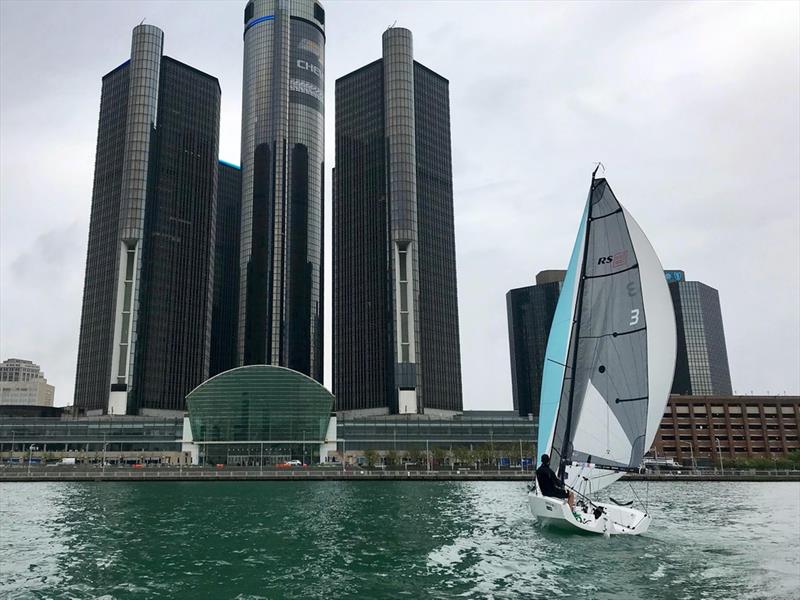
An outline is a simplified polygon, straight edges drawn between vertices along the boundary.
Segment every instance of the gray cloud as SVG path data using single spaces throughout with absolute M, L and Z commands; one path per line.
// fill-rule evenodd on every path
M 465 405 L 469 408 L 510 408 L 511 402 L 505 299 L 506 290 L 531 283 L 537 270 L 564 267 L 573 242 L 593 162 L 602 159 L 615 192 L 647 232 L 666 267 L 686 269 L 688 276 L 720 289 L 734 388 L 739 392 L 800 392 L 800 30 L 800 7 L 795 3 L 666 3 L 360 2 L 328 1 L 326 162 L 333 167 L 334 79 L 380 56 L 380 34 L 394 22 L 414 31 L 416 59 L 450 79 L 459 289 Z M 57 403 L 66 404 L 72 396 L 101 76 L 128 57 L 131 28 L 144 18 L 165 30 L 165 53 L 220 78 L 223 94 L 221 158 L 238 163 L 241 104 L 242 2 L 5 2 L 0 3 L 0 353 L 38 359 L 57 388 Z M 70 248 L 54 258 L 51 248 Z M 326 349 L 330 361 L 330 331 Z

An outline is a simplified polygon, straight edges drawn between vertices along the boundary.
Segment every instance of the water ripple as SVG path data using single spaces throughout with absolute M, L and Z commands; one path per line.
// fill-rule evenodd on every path
M 648 535 L 635 538 L 576 537 L 538 527 L 528 513 L 523 484 L 490 482 L 213 482 L 143 483 L 0 483 L 0 597 L 11 599 L 45 598 L 64 599 L 203 598 L 249 600 L 307 598 L 535 598 L 651 599 L 785 599 L 800 597 L 800 484 L 668 483 L 649 485 L 650 511 L 656 517 Z M 633 496 L 626 483 L 615 486 L 614 496 Z M 646 485 L 635 484 L 636 493 L 644 498 Z

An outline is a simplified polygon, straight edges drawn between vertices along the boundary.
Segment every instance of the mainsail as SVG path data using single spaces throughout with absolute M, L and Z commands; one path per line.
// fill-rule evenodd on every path
M 551 464 L 560 466 L 559 473 L 573 488 L 580 482 L 589 482 L 593 491 L 614 482 L 624 471 L 638 468 L 644 454 L 652 444 L 666 405 L 673 378 L 676 352 L 676 334 L 673 308 L 662 267 L 651 245 L 636 222 L 618 202 L 606 180 L 593 178 L 589 197 L 556 310 L 548 342 L 541 396 L 538 447 L 551 455 Z

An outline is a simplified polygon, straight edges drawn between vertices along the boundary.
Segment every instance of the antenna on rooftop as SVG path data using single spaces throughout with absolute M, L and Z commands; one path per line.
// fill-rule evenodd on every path
M 143 18 L 141 22 L 140 21 L 140 26 L 143 24 L 146 18 L 147 17 Z

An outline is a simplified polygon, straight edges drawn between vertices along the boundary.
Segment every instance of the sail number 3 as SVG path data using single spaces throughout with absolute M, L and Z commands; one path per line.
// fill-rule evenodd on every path
M 640 311 L 639 309 L 632 309 L 631 312 L 631 319 L 629 325 L 630 326 L 634 326 L 638 324 Z

